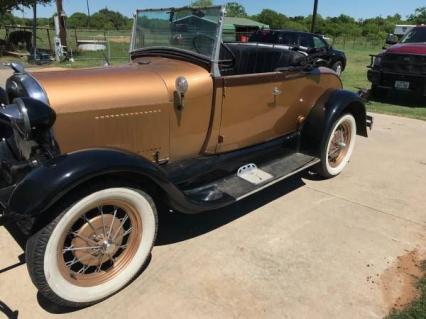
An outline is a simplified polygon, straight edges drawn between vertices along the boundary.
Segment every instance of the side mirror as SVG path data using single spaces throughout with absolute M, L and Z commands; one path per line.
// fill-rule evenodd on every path
M 386 42 L 386 44 L 390 45 L 394 45 L 398 43 L 399 41 L 398 37 L 397 36 L 393 34 L 389 34 L 387 37 Z
M 183 109 L 184 107 L 184 99 L 185 95 L 188 90 L 189 86 L 188 82 L 186 78 L 182 76 L 181 76 L 176 79 L 175 84 L 175 90 L 176 88 L 175 95 L 175 102 L 179 111 Z

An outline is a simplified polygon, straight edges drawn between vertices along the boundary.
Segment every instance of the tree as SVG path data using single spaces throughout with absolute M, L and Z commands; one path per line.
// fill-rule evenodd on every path
M 252 17 L 256 20 L 260 22 L 268 25 L 272 28 L 274 28 L 278 29 L 283 28 L 288 20 L 288 18 L 284 15 L 273 10 L 269 9 L 264 9 L 259 15 Z
M 76 29 L 82 28 L 86 28 L 88 24 L 88 17 L 85 13 L 77 12 L 73 14 L 67 19 L 67 26 L 70 28 L 78 28 Z
M 30 7 L 34 4 L 34 0 L 1 0 L 0 5 L 0 14 L 1 16 L 5 14 L 6 12 L 10 12 L 13 10 L 18 9 L 22 6 L 26 7 Z M 36 2 L 40 4 L 47 4 L 51 2 L 53 0 L 37 0 Z
M 416 24 L 426 24 L 426 7 L 421 7 L 416 9 L 414 14 L 409 16 L 409 21 Z
M 192 2 L 192 6 L 197 7 L 208 7 L 213 5 L 213 0 L 197 0 Z
M 126 29 L 128 26 L 128 22 L 129 18 L 125 17 L 125 16 L 118 12 L 112 11 L 106 8 L 105 8 L 92 15 L 91 20 L 91 26 L 97 29 L 102 29 L 109 30 L 113 29 L 118 30 Z
M 244 7 L 240 4 L 236 2 L 228 2 L 226 6 L 226 16 L 233 17 L 243 17 L 243 18 L 248 16 L 246 11 Z

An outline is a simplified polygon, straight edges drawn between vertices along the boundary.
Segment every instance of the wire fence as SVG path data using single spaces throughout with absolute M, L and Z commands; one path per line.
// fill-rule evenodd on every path
M 131 31 L 127 30 L 83 30 L 69 29 L 67 32 L 67 46 L 68 50 L 75 61 L 86 62 L 89 64 L 104 63 L 107 61 L 127 61 L 131 38 Z M 7 43 L 7 48 L 3 49 L 3 53 L 13 56 L 17 56 L 23 58 L 30 55 L 28 47 L 32 47 L 32 27 L 8 26 L 10 27 L 0 28 L 0 45 Z M 51 58 L 55 59 L 55 30 L 47 28 L 37 28 L 37 50 L 48 54 Z
M 127 62 L 131 39 L 131 30 L 85 30 L 69 29 L 67 32 L 67 41 L 68 49 L 75 61 L 83 65 L 100 65 L 106 62 L 121 63 Z M 379 50 L 384 44 L 384 40 L 379 38 L 357 37 L 339 37 L 331 40 L 335 47 L 342 50 Z M 55 55 L 55 30 L 50 28 L 37 28 L 37 50 L 44 52 L 54 59 Z M 0 28 L 0 56 L 2 51 L 1 46 L 17 32 L 24 32 L 28 33 L 26 37 L 28 40 L 28 34 L 32 35 L 32 27 L 27 27 L 12 26 L 4 28 Z M 7 48 L 6 54 L 24 57 L 29 55 L 25 41 L 21 43 Z M 224 34 L 224 40 L 230 42 L 238 41 L 245 42 L 249 41 L 251 33 L 244 33 Z M 29 36 L 30 42 L 33 37 Z

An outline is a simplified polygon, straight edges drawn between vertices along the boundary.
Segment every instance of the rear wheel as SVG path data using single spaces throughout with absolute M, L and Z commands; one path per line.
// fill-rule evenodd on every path
M 113 294 L 130 282 L 139 271 L 150 255 L 155 240 L 157 229 L 157 212 L 153 201 L 149 195 L 139 190 L 128 188 L 107 188 L 95 192 L 73 203 L 66 209 L 60 213 L 58 217 L 31 237 L 28 242 L 26 248 L 27 265 L 32 280 L 41 293 L 51 301 L 64 306 L 81 307 L 95 303 Z
M 326 178 L 330 178 L 339 175 L 346 167 L 352 155 L 355 146 L 356 138 L 356 133 L 357 131 L 355 118 L 350 114 L 346 114 L 339 118 L 334 124 L 328 135 L 327 139 L 323 146 L 321 153 L 321 162 L 319 165 L 317 170 L 320 175 Z

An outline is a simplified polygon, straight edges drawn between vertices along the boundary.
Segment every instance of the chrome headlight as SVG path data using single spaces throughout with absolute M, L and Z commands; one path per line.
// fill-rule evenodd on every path
M 17 130 L 20 135 L 26 140 L 30 140 L 49 130 L 53 125 L 56 119 L 56 114 L 49 106 L 42 102 L 31 98 L 16 98 L 13 103 L 4 107 L 0 110 L 0 121 Z

